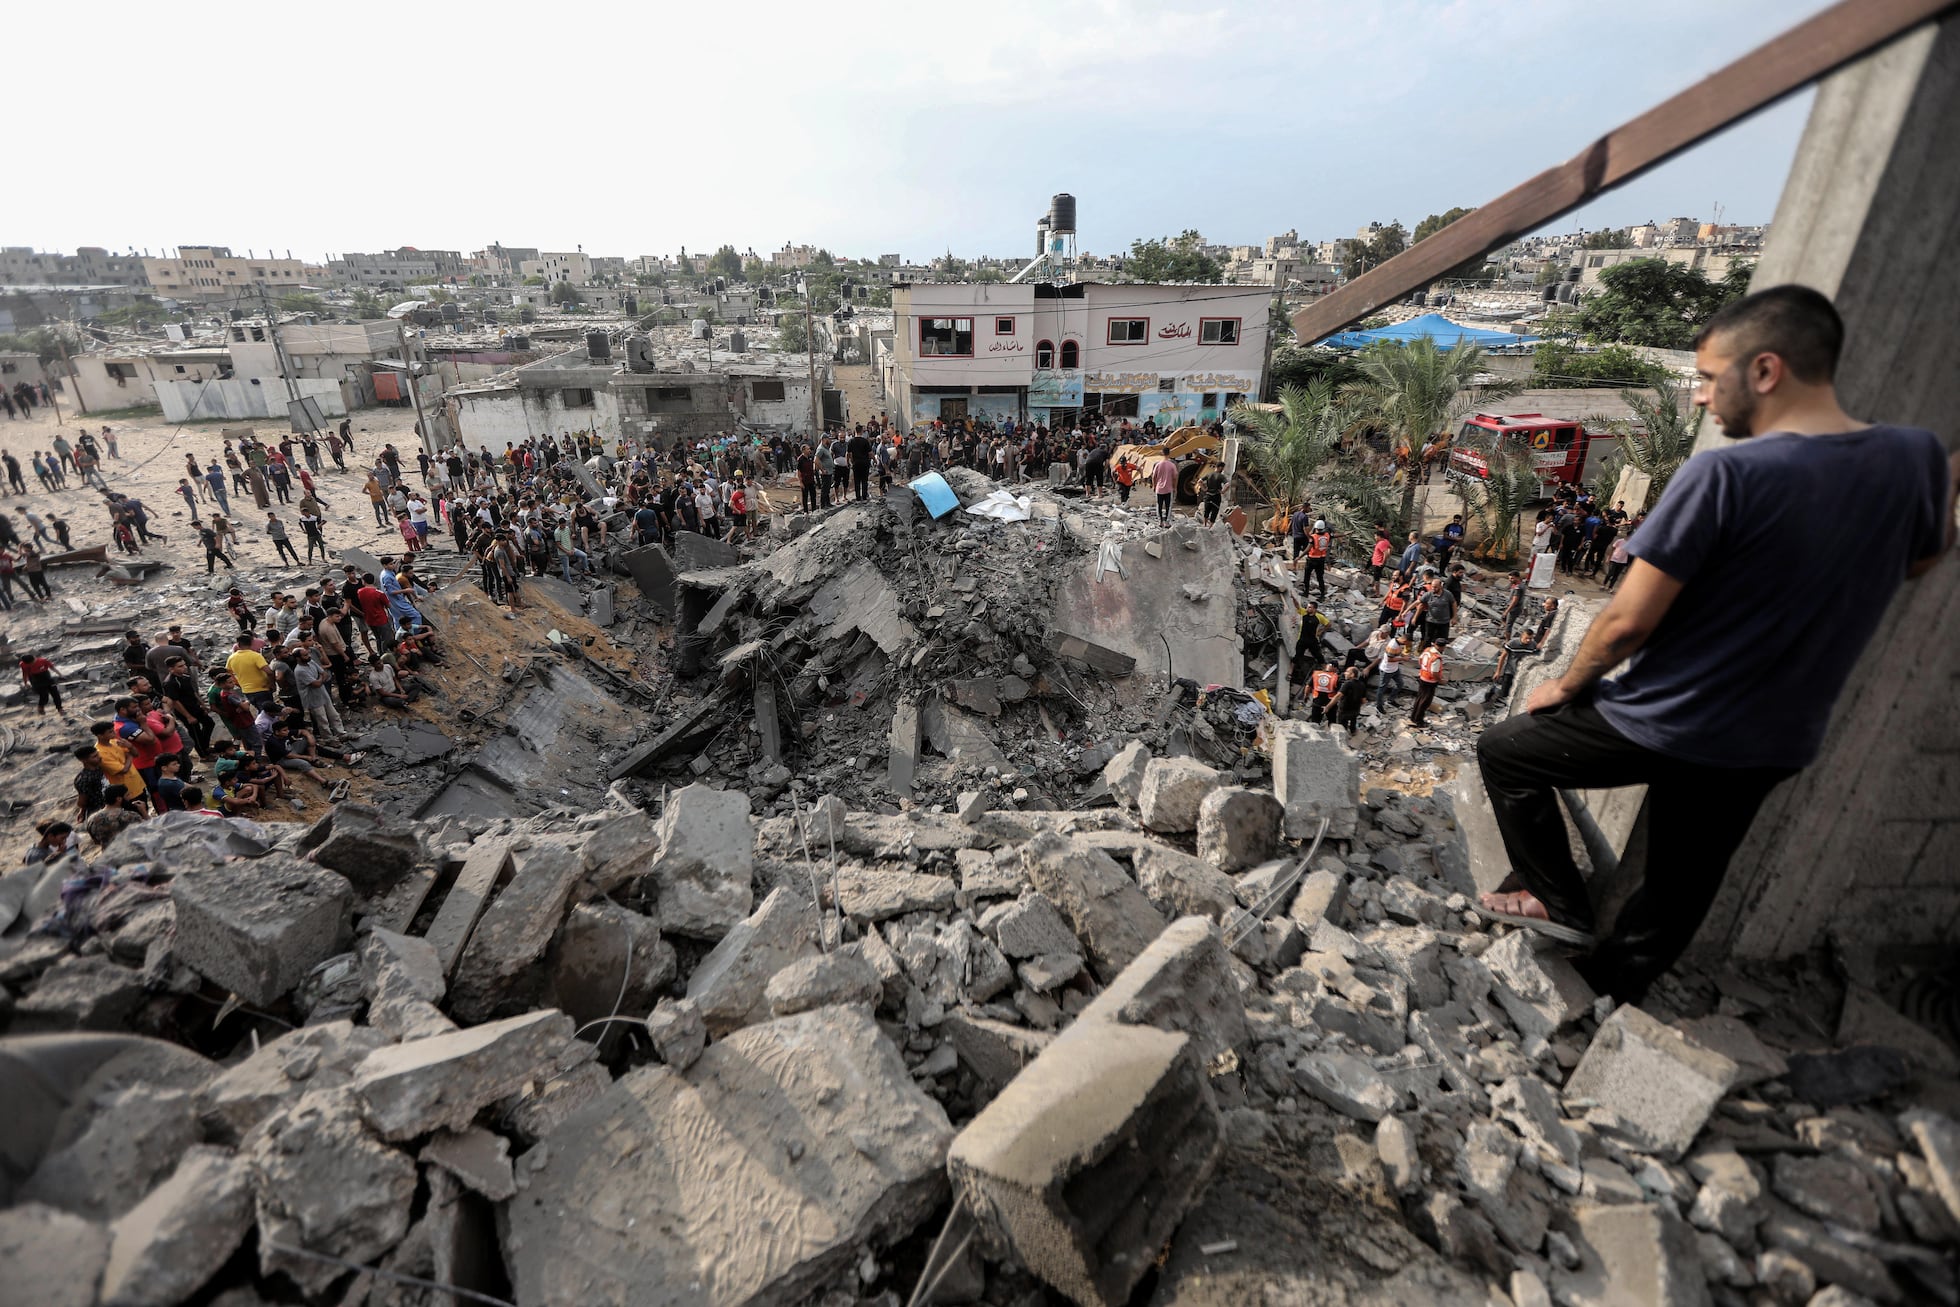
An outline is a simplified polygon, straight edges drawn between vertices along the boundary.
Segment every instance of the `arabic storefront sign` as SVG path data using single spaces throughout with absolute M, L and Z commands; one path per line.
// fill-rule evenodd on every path
M 1179 378 L 1179 390 L 1195 392 L 1220 391 L 1234 391 L 1250 393 L 1257 389 L 1257 373 L 1244 371 L 1221 371 L 1188 374 Z
M 1154 393 L 1159 390 L 1160 374 L 1155 372 L 1098 372 L 1089 372 L 1082 383 L 1084 392 L 1111 394 L 1133 394 Z

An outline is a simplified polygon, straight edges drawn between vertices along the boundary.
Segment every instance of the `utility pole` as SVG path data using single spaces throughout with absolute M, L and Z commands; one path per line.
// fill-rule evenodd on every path
M 73 366 L 65 342 L 65 337 L 57 326 L 56 335 L 58 348 L 68 376 L 75 381 L 75 391 L 74 400 L 81 414 L 88 414 L 85 402 L 82 398 L 80 392 L 79 378 Z M 50 397 L 55 393 L 50 387 Z M 58 405 L 56 409 L 59 418 Z
M 411 398 L 417 415 L 417 430 L 424 451 L 433 456 L 435 452 L 431 433 L 425 420 L 414 369 L 414 362 L 410 353 L 402 320 L 397 319 L 398 339 Z
M 808 363 L 813 423 L 813 445 L 822 438 L 824 431 L 821 410 L 821 394 L 818 388 L 814 364 L 814 317 L 807 283 L 805 290 L 806 302 L 806 355 Z
M 284 350 L 277 331 L 274 310 L 266 284 L 261 281 L 258 285 L 259 295 L 267 326 L 268 337 L 274 348 L 276 360 L 288 392 L 289 404 L 289 425 L 296 429 L 297 415 L 296 406 L 300 397 Z

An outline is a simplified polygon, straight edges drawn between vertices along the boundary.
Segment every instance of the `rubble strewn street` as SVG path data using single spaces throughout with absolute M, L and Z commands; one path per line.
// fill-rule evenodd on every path
M 535 664 L 615 723 L 582 757 L 538 761 L 586 788 L 589 806 L 519 794 L 492 816 L 483 762 L 387 760 L 399 779 L 300 823 L 175 814 L 141 824 L 96 856 L 158 891 L 66 935 L 34 930 L 57 905 L 64 863 L 10 872 L 0 970 L 13 1037 L 0 1044 L 0 1073 L 38 1089 L 11 1106 L 0 1251 L 24 1302 L 438 1304 L 454 1289 L 517 1304 L 899 1304 L 1209 1304 L 1271 1302 L 1690 1304 L 1959 1302 L 1960 1135 L 1950 1067 L 1872 1075 L 1905 1052 L 1834 1041 L 1836 1006 L 1918 1027 L 1822 969 L 1681 974 L 1639 1009 L 1596 998 L 1554 946 L 1473 910 L 1493 839 L 1455 780 L 1491 687 L 1451 681 L 1422 730 L 1371 707 L 1348 732 L 1280 714 L 1278 646 L 1244 649 L 1239 686 L 1177 681 L 1250 603 L 1295 602 L 1293 574 L 1250 540 L 1185 519 L 1162 531 L 1115 502 L 1027 487 L 1023 520 L 929 519 L 903 484 L 884 497 L 775 521 L 760 543 L 614 551 L 623 571 L 670 567 L 674 674 L 639 675 L 657 707 L 571 660 Z M 1330 571 L 1328 647 L 1365 640 L 1376 606 L 1358 572 Z M 1502 588 L 1471 572 L 1461 650 L 1494 643 Z M 485 596 L 458 588 L 438 605 L 450 625 L 484 621 Z M 569 586 L 554 621 L 574 642 L 598 638 Z M 608 597 L 628 625 L 668 628 L 621 584 Z M 1232 599 L 1164 624 L 1187 583 Z M 958 468 L 946 478 L 969 504 L 995 487 Z M 1095 574 L 1113 543 L 1127 574 Z

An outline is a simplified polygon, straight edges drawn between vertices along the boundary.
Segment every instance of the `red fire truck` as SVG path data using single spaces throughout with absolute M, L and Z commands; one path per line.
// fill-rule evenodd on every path
M 1578 485 L 1583 475 L 1591 439 L 1580 420 L 1548 417 L 1539 413 L 1500 415 L 1477 413 L 1466 419 L 1452 444 L 1448 468 L 1452 476 L 1486 479 L 1489 474 L 1489 451 L 1502 445 L 1525 457 L 1540 479 L 1540 495 L 1548 499 L 1559 485 Z

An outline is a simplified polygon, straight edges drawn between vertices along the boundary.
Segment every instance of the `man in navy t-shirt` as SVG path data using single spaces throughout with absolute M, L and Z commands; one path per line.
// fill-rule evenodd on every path
M 1480 739 L 1477 754 L 1514 875 L 1481 902 L 1487 911 L 1584 947 L 1594 921 L 1587 890 L 1571 856 L 1555 790 L 1648 785 L 1648 843 L 1644 879 L 1580 969 L 1596 990 L 1636 1003 L 1690 944 L 1716 895 L 1729 861 L 1770 789 L 1816 759 L 1834 702 L 1901 582 L 1931 568 L 1952 545 L 1955 483 L 1960 465 L 1928 430 L 1861 423 L 1839 407 L 1832 382 L 1843 339 L 1842 322 L 1825 296 L 1803 287 L 1781 286 L 1748 296 L 1717 313 L 1696 342 L 1697 402 L 1739 443 L 1688 459 L 1628 544 L 1633 563 L 1562 677 L 1537 687 L 1522 714 L 1491 727 Z

